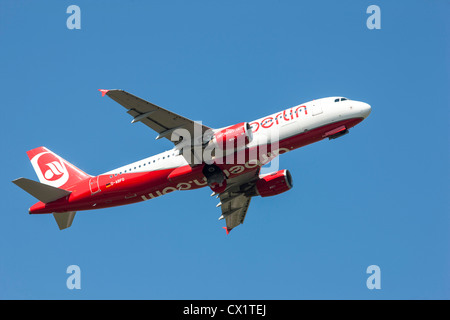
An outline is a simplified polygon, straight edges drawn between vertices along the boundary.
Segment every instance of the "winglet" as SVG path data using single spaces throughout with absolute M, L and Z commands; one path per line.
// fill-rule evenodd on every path
M 232 229 L 228 229 L 228 227 L 221 227 L 226 230 L 226 234 L 228 235 L 231 230 Z
M 98 89 L 98 92 L 99 90 L 102 94 L 102 97 L 104 97 L 109 90 L 105 89 Z

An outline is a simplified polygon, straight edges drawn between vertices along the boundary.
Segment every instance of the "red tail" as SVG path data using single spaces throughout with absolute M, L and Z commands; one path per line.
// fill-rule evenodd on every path
M 27 154 L 40 181 L 42 183 L 58 188 L 67 189 L 82 180 L 89 178 L 90 176 L 54 153 L 45 147 L 39 147 L 27 152 Z

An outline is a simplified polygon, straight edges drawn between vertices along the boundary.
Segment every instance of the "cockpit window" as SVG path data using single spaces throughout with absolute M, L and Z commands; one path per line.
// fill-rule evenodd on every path
M 335 99 L 334 103 L 335 102 L 339 102 L 339 98 Z
M 345 98 L 341 98 L 340 101 L 344 101 L 348 99 Z

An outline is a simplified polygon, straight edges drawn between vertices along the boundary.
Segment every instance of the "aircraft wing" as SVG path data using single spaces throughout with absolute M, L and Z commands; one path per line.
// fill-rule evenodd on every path
M 158 133 L 157 139 L 166 138 L 177 144 L 182 141 L 173 141 L 171 140 L 173 133 L 175 138 L 179 137 L 173 132 L 178 129 L 184 129 L 189 132 L 191 139 L 190 146 L 201 145 L 203 134 L 208 130 L 212 130 L 211 128 L 172 112 L 142 99 L 122 90 L 109 90 L 99 89 L 104 97 L 105 93 L 106 95 L 126 108 L 128 113 L 133 117 L 132 123 L 141 122 Z M 194 138 L 200 141 L 193 141 Z
M 237 177 L 235 181 L 230 181 L 229 186 L 224 192 L 219 195 L 222 214 L 218 220 L 226 219 L 226 228 L 227 233 L 237 226 L 243 223 L 251 200 L 252 194 L 248 192 L 253 189 L 254 183 L 258 179 L 259 169 L 248 173 L 241 176 Z
M 222 212 L 222 216 L 218 219 L 225 218 L 226 222 L 226 227 L 227 233 L 237 226 L 243 223 L 249 206 L 251 198 L 242 193 L 238 194 L 234 194 L 226 192 L 220 196 L 221 202 L 230 200 L 221 206 Z

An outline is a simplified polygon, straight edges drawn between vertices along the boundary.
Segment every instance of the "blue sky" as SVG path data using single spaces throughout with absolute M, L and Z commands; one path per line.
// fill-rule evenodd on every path
M 0 299 L 450 299 L 449 136 L 449 4 L 445 1 L 277 1 L 22 1 L 0 1 L 0 73 L 2 150 L 0 187 L 4 198 L 0 218 Z M 143 125 L 131 125 L 129 115 L 111 99 L 101 98 L 97 88 L 123 89 L 187 117 L 217 128 L 255 119 L 313 99 L 337 95 L 370 103 L 372 115 L 342 139 L 323 141 L 281 156 L 280 167 L 291 170 L 295 188 L 276 197 L 253 199 L 244 224 L 226 236 L 209 189 L 179 192 L 135 205 L 78 213 L 71 228 L 60 232 L 51 215 L 29 216 L 26 210 L 36 201 L 9 181 L 19 177 L 37 179 L 25 152 L 42 144 L 90 174 L 98 174 L 171 148 L 170 141 L 154 140 L 156 134 Z M 81 291 L 66 288 L 67 266 L 75 264 L 81 268 Z M 368 30 L 366 8 L 373 3 L 381 8 L 381 30 Z M 68 30 L 66 7 L 74 4 L 81 8 L 81 30 Z M 366 267 L 377 264 L 381 271 L 381 290 L 368 290 Z

